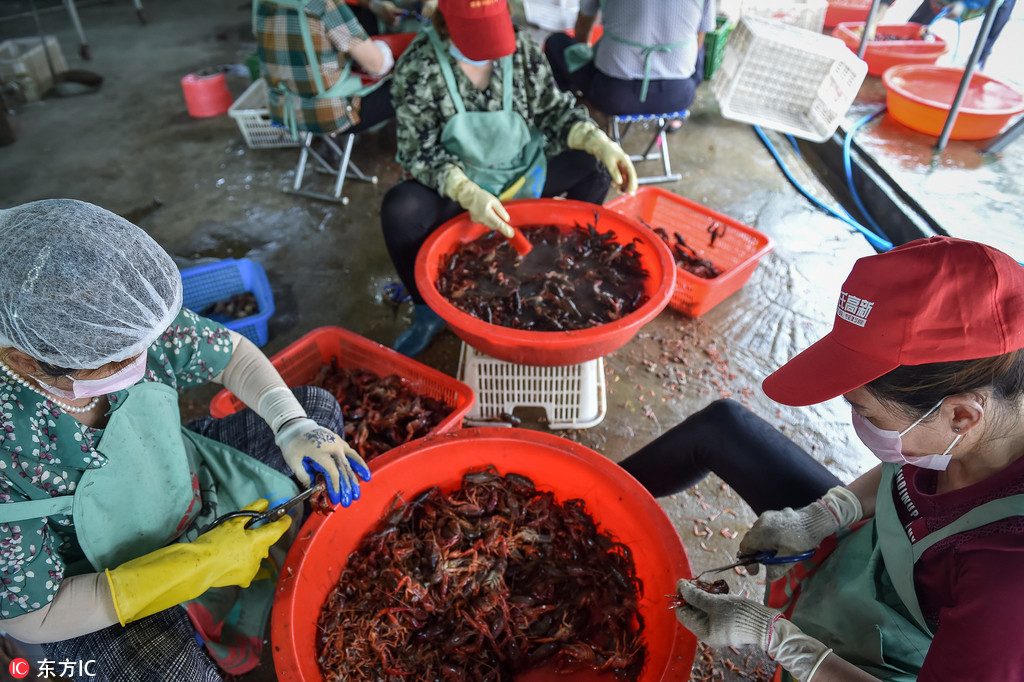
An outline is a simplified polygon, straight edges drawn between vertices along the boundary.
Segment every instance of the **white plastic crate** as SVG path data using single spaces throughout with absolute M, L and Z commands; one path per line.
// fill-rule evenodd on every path
M 579 0 L 523 0 L 525 16 L 527 21 L 543 29 L 551 31 L 564 31 L 574 27 L 577 18 L 579 7 Z
M 740 12 L 741 16 L 755 16 L 776 20 L 788 25 L 794 26 L 818 33 L 822 33 L 826 13 L 828 9 L 828 0 L 742 0 Z
M 772 20 L 753 16 L 744 16 L 729 36 L 723 60 L 711 83 L 711 89 L 719 103 L 723 117 L 771 129 L 821 143 L 832 135 L 854 100 L 867 73 L 867 64 L 850 51 L 841 40 Z
M 44 52 L 42 39 L 36 37 L 8 39 L 0 42 L 0 83 L 6 83 L 20 80 L 26 77 L 30 78 L 35 89 L 33 100 L 49 91 L 54 85 L 53 74 L 60 74 L 67 71 L 67 66 L 58 41 L 52 36 L 45 36 L 46 52 Z M 49 63 L 46 57 L 49 53 Z
M 519 365 L 495 359 L 463 343 L 460 357 L 459 380 L 473 388 L 476 400 L 464 420 L 467 425 L 501 425 L 503 414 L 511 415 L 516 407 L 540 407 L 544 408 L 550 429 L 587 428 L 597 425 L 604 419 L 607 411 L 603 357 L 576 365 L 547 367 Z
M 253 149 L 299 147 L 300 141 L 294 139 L 286 128 L 273 124 L 269 115 L 268 86 L 264 79 L 259 78 L 253 82 L 239 98 L 229 108 L 228 113 L 236 122 L 244 137 L 246 145 Z

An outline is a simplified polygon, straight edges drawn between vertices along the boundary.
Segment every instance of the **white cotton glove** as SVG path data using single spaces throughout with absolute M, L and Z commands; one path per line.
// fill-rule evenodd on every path
M 442 194 L 447 197 L 459 203 L 469 214 L 472 221 L 483 225 L 502 234 L 507 238 L 512 239 L 515 235 L 515 231 L 509 223 L 510 216 L 498 198 L 469 179 L 461 168 L 453 165 L 449 167 L 445 180 Z
M 803 633 L 797 626 L 781 617 L 781 612 L 749 599 L 727 594 L 710 594 L 697 587 L 690 581 L 685 579 L 678 582 L 677 591 L 688 604 L 676 608 L 677 619 L 700 640 L 712 647 L 754 645 L 765 651 L 796 678 L 802 682 L 810 682 L 817 669 L 831 650 L 819 641 Z
M 856 496 L 846 488 L 837 486 L 829 490 L 822 498 L 797 510 L 788 507 L 781 510 L 764 512 L 740 541 L 739 550 L 740 555 L 773 550 L 780 556 L 796 555 L 816 549 L 823 540 L 841 528 L 847 527 L 861 518 L 863 513 L 860 503 Z M 790 570 L 792 564 L 766 564 L 766 576 L 769 581 L 777 580 Z M 747 565 L 748 574 L 755 575 L 759 572 L 759 563 Z
M 394 3 L 389 0 L 372 0 L 369 4 L 369 8 L 385 25 L 393 27 L 398 23 L 401 11 Z
M 288 423 L 276 434 L 275 441 L 283 453 L 284 459 L 295 475 L 307 488 L 311 485 L 313 476 L 318 472 L 324 474 L 330 499 L 333 504 L 341 503 L 345 508 L 360 497 L 359 478 L 368 482 L 371 477 L 365 462 L 354 449 L 345 442 L 343 438 L 309 418 L 301 418 Z
M 615 186 L 631 195 L 636 193 L 638 184 L 636 170 L 628 155 L 613 141 L 591 121 L 580 121 L 571 127 L 567 142 L 567 146 L 571 149 L 583 150 L 595 156 L 608 170 Z
M 390 71 L 393 67 L 395 62 L 392 50 L 388 44 L 381 40 L 374 40 L 373 43 L 377 48 L 381 54 L 382 61 L 379 71 L 370 75 L 376 78 L 382 77 Z

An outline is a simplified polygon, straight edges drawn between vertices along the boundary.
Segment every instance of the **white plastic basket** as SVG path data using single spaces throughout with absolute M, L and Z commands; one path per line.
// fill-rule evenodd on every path
M 492 358 L 463 343 L 460 356 L 459 379 L 473 389 L 477 399 L 463 421 L 470 426 L 507 424 L 502 415 L 511 415 L 517 407 L 540 407 L 544 408 L 550 429 L 587 428 L 597 425 L 604 419 L 607 409 L 603 357 L 577 365 L 548 367 L 519 365 Z
M 861 60 L 839 39 L 756 16 L 744 16 L 729 36 L 722 62 L 711 83 L 711 89 L 719 103 L 723 117 L 768 128 L 821 143 L 832 135 L 854 100 L 867 73 L 867 64 Z
M 286 128 L 272 124 L 269 114 L 268 89 L 265 79 L 259 78 L 253 82 L 239 98 L 229 108 L 228 113 L 236 122 L 244 137 L 246 145 L 253 149 L 299 147 L 301 142 L 294 139 Z
M 818 33 L 822 33 L 826 13 L 828 9 L 828 0 L 742 0 L 740 15 L 745 16 L 751 15 L 776 20 L 789 25 L 794 26 Z
M 574 27 L 579 9 L 579 0 L 523 0 L 525 17 L 527 21 L 543 29 L 551 31 L 564 31 Z

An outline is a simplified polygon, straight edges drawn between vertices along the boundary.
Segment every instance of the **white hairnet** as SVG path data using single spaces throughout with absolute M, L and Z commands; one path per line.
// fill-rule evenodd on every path
M 0 346 L 13 347 L 41 361 L 69 369 L 95 368 L 140 354 L 164 332 L 182 306 L 182 285 L 179 271 L 168 254 L 140 228 L 113 213 L 87 202 L 51 198 L 0 211 Z

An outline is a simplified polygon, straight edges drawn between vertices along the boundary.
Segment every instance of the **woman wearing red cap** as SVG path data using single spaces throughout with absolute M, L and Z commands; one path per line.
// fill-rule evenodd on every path
M 735 596 L 706 594 L 684 579 L 677 586 L 687 605 L 676 610 L 679 621 L 713 647 L 750 644 L 762 647 L 797 680 L 1024 680 L 1024 652 L 1018 642 L 1024 623 L 1024 475 L 1024 268 L 1004 253 L 975 242 L 935 236 L 857 261 L 841 291 L 833 330 L 766 379 L 762 387 L 770 398 L 793 407 L 813 404 L 842 395 L 851 405 L 855 432 L 883 463 L 846 487 L 787 437 L 733 401 L 716 401 L 621 463 L 656 496 L 683 490 L 713 470 L 740 493 L 760 516 L 740 544 L 740 553 L 773 552 L 782 557 L 814 551 L 812 558 L 795 564 L 767 564 L 769 587 L 765 605 Z
M 602 203 L 612 182 L 628 193 L 636 192 L 636 174 L 629 157 L 596 126 L 583 106 L 576 106 L 574 97 L 553 87 L 551 70 L 539 46 L 527 33 L 514 31 L 506 0 L 440 0 L 433 30 L 423 31 L 412 43 L 397 64 L 391 90 L 397 118 L 398 160 L 411 180 L 398 184 L 385 195 L 380 216 L 387 248 L 398 273 L 415 304 L 415 324 L 398 338 L 395 349 L 411 357 L 420 353 L 445 323 L 424 303 L 415 285 L 414 266 L 419 248 L 439 225 L 467 210 L 472 220 L 511 238 L 515 235 L 502 201 L 515 198 L 564 196 L 597 204 Z

